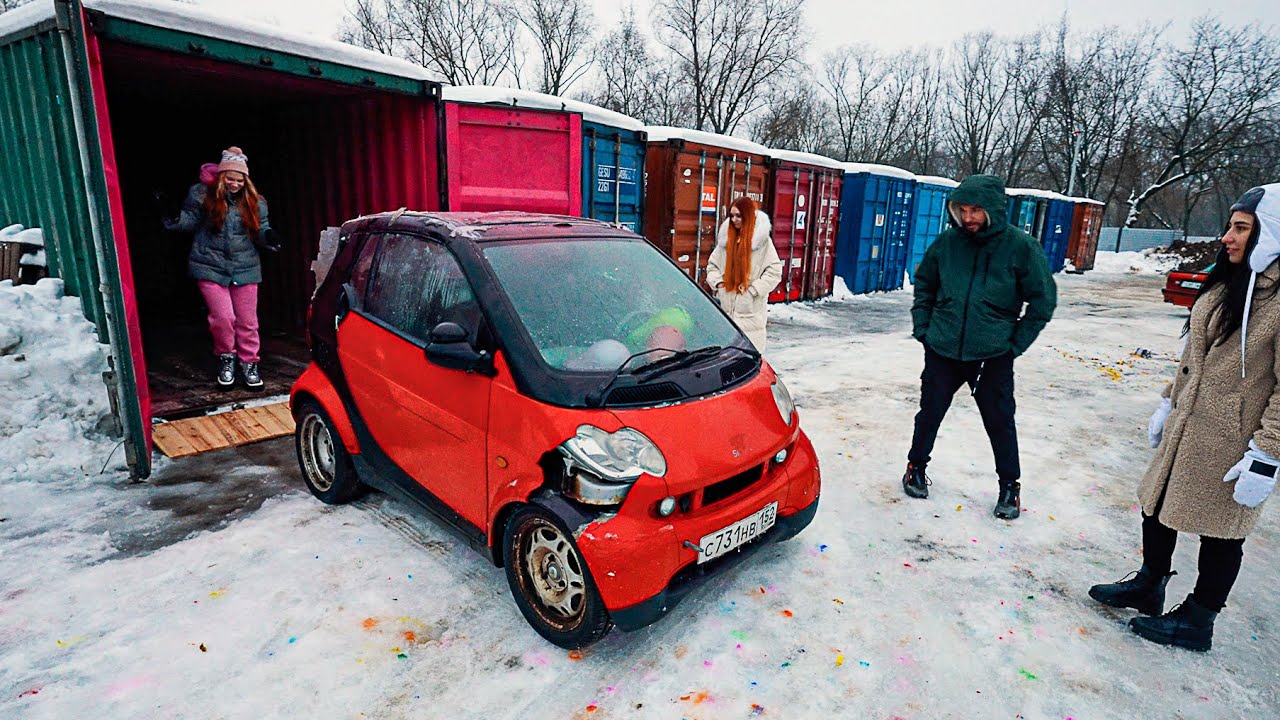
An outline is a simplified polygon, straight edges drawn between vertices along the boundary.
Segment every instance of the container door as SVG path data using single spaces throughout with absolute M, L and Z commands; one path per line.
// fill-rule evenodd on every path
M 577 114 L 450 102 L 445 104 L 446 126 L 447 201 L 450 211 L 524 211 L 579 216 L 582 212 L 582 117 Z
M 644 144 L 636 140 L 633 134 L 591 123 L 584 123 L 583 144 L 583 169 L 582 188 L 584 216 L 603 221 L 637 232 L 641 231 L 642 184 L 645 150 Z
M 813 208 L 813 173 L 797 167 L 779 168 L 772 173 L 772 236 L 775 248 L 783 264 L 783 276 L 778 286 L 769 296 L 769 302 L 788 302 L 800 299 L 805 278 L 806 256 L 814 221 Z
M 70 37 L 64 41 L 64 48 L 72 61 L 76 85 L 71 100 L 77 119 L 77 142 L 84 150 L 79 159 L 87 165 L 83 169 L 98 271 L 102 280 L 99 288 L 84 288 L 84 292 L 101 292 L 105 313 L 106 338 L 110 347 L 109 391 L 112 395 L 112 404 L 123 430 L 123 445 L 132 476 L 142 478 L 149 476 L 151 469 L 150 397 L 143 355 L 141 334 L 113 144 L 98 39 L 86 22 L 81 1 L 75 0 L 69 4 L 56 3 L 57 13 L 70 12 L 69 17 L 61 18 L 71 29 Z
M 914 202 L 914 182 L 907 180 L 894 180 L 891 199 L 891 220 L 888 239 L 888 251 L 886 257 L 885 272 L 880 289 L 885 292 L 902 288 L 907 259 L 907 255 L 910 236 L 910 225 Z
M 816 173 L 816 184 L 813 193 L 814 212 L 811 221 L 813 229 L 810 245 L 806 254 L 805 278 L 802 297 L 806 299 L 817 299 L 831 294 L 834 275 L 834 252 L 840 202 L 840 175 L 829 170 Z

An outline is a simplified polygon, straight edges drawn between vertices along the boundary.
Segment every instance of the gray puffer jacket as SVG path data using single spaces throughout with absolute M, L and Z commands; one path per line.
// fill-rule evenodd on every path
M 237 196 L 228 197 L 229 207 L 221 232 L 217 232 L 211 227 L 206 217 L 204 205 L 207 189 L 205 185 L 197 182 L 188 192 L 177 220 L 165 223 L 166 230 L 194 232 L 194 240 L 189 257 L 189 274 L 193 279 L 211 281 L 223 286 L 253 284 L 262 282 L 261 264 L 256 243 L 270 226 L 266 201 L 259 199 L 259 214 L 261 222 L 258 237 L 251 237 L 236 207 Z

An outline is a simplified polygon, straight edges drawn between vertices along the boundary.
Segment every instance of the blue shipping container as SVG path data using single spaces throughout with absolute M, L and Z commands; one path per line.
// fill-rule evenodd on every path
M 841 198 L 841 216 L 836 246 L 835 271 L 851 292 L 858 294 L 901 289 L 908 258 L 913 198 L 916 183 L 913 175 L 905 170 L 885 166 L 850 163 L 845 165 L 845 174 Z
M 646 138 L 644 132 L 595 122 L 584 117 L 583 128 L 583 173 L 582 180 L 583 216 L 619 225 L 638 233 L 642 232 L 643 202 L 643 175 L 645 164 Z
M 1048 198 L 1045 221 L 1043 225 L 1041 241 L 1052 272 L 1056 273 L 1063 270 L 1074 217 L 1075 203 L 1064 198 Z
M 1015 194 L 1020 190 L 1011 188 L 1008 192 L 1013 193 L 1010 198 L 1008 212 L 1008 223 L 1036 237 L 1037 229 L 1036 225 L 1038 205 L 1037 198 L 1030 195 Z
M 941 232 L 948 227 L 948 213 L 946 205 L 951 192 L 958 184 L 945 178 L 924 176 L 919 178 L 915 190 L 913 207 L 911 215 L 911 227 L 909 243 L 909 258 L 906 270 L 913 284 L 915 270 L 923 259 L 925 252 Z

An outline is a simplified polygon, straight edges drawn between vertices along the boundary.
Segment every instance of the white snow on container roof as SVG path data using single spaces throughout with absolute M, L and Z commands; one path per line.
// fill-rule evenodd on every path
M 771 156 L 772 152 L 769 148 L 751 141 L 729 136 L 689 129 L 666 126 L 646 126 L 645 130 L 650 142 L 658 142 L 676 139 L 761 155 Z
M 929 175 L 919 175 L 915 177 L 919 183 L 954 188 L 958 186 L 958 182 L 946 177 Z
M 85 7 L 109 16 L 139 23 L 291 54 L 315 60 L 321 60 L 414 80 L 437 81 L 442 79 L 415 64 L 334 40 L 283 29 L 275 25 L 246 20 L 238 16 L 201 7 L 160 0 L 84 0 Z M 0 36 L 35 25 L 54 16 L 54 0 L 39 0 L 0 16 Z
M 1055 192 L 1032 188 L 1006 188 L 1006 195 L 1015 196 L 1029 196 L 1050 199 L 1065 199 L 1065 197 Z
M 479 103 L 495 103 L 514 106 L 556 110 L 580 113 L 588 121 L 632 131 L 642 131 L 645 125 L 637 119 L 593 104 L 528 90 L 477 85 L 461 86 L 445 85 L 442 91 L 443 98 L 449 101 Z
M 1090 198 L 1079 196 L 1066 196 L 1067 200 L 1077 203 L 1092 204 L 1101 206 L 1105 205 L 1104 203 Z
M 837 169 L 843 169 L 842 163 L 826 156 L 811 153 L 785 150 L 769 149 L 768 154 L 775 159 L 797 163 Z
M 916 180 L 916 175 L 910 172 L 898 167 L 869 163 L 844 163 L 843 167 L 846 173 L 867 173 L 913 180 Z

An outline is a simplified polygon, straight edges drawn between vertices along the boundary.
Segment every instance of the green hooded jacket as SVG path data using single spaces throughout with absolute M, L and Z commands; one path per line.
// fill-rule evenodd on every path
M 947 204 L 951 224 L 929 248 L 916 272 L 912 312 L 914 337 L 945 357 L 965 361 L 989 359 L 1012 352 L 1016 356 L 1024 353 L 1051 318 L 1056 306 L 1056 287 L 1041 245 L 1025 232 L 1007 223 L 1004 181 L 992 175 L 974 175 L 965 179 L 952 193 Z M 958 204 L 979 205 L 987 211 L 988 223 L 974 234 L 960 226 L 954 206 Z

